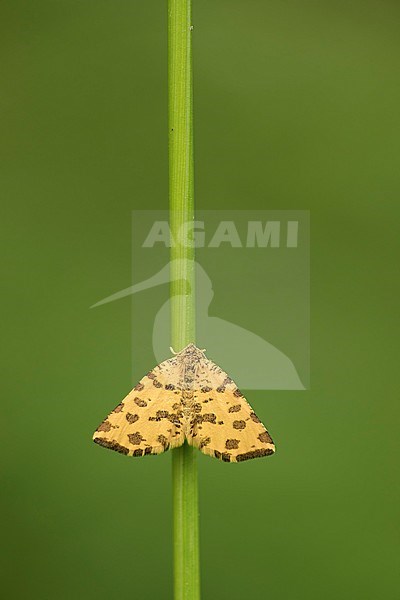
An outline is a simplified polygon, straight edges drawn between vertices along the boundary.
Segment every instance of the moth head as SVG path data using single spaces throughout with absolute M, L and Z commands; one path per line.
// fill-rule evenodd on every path
M 196 345 L 192 343 L 190 343 L 178 353 L 176 353 L 177 355 L 182 357 L 185 358 L 197 359 L 204 358 L 204 354 L 205 350 L 202 350 L 196 347 Z

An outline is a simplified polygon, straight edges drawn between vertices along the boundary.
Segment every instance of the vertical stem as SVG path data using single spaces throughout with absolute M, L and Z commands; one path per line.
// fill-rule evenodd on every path
M 193 166 L 193 114 L 191 24 L 191 0 L 168 0 L 168 87 L 169 109 L 169 177 L 170 221 L 172 240 L 178 240 L 182 226 L 194 221 Z M 197 456 L 193 449 L 186 444 L 172 451 L 174 556 L 174 600 L 200 600 L 199 555 Z M 171 345 L 175 351 L 179 351 L 190 342 L 195 342 L 194 257 L 194 248 L 172 243 L 171 253 Z

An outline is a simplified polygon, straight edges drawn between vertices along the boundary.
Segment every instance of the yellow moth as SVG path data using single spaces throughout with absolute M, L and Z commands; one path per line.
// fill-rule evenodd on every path
M 205 357 L 205 352 L 190 344 L 172 358 L 161 363 L 146 375 L 98 427 L 93 437 L 95 443 L 129 456 L 141 456 L 149 454 L 158 454 L 168 449 L 180 446 L 186 441 L 206 454 L 227 462 L 237 462 L 270 455 L 275 452 L 275 446 L 268 432 L 230 377 L 214 363 Z

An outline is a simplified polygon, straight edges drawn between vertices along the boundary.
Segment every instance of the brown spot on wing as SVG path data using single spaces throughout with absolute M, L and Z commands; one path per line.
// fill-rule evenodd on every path
M 147 406 L 147 402 L 144 400 L 138 397 L 135 397 L 134 400 L 137 406 L 141 407 L 145 407 Z
M 114 441 L 108 440 L 104 438 L 96 437 L 93 441 L 97 444 L 109 449 L 111 449 L 120 453 L 126 455 L 130 452 L 128 448 L 121 445 Z
M 198 447 L 202 448 L 206 446 L 210 443 L 211 439 L 210 437 L 206 437 L 205 439 L 204 437 L 200 443 L 200 446 Z
M 181 426 L 180 420 L 179 419 L 183 416 L 182 412 L 178 413 L 170 413 L 168 416 L 168 420 L 178 428 Z
M 202 416 L 202 421 L 204 422 L 208 422 L 214 424 L 216 423 L 216 415 L 213 413 L 207 413 Z
M 148 420 L 151 421 L 160 421 L 161 419 L 168 418 L 169 414 L 169 412 L 165 410 L 159 410 L 157 411 L 156 412 L 156 416 L 154 417 L 149 417 Z
M 222 460 L 225 462 L 230 462 L 231 453 L 225 452 L 222 453 L 216 450 L 214 452 L 214 456 L 218 459 Z
M 237 449 L 239 446 L 240 441 L 236 439 L 227 439 L 225 445 L 226 449 Z
M 266 431 L 258 435 L 258 438 L 261 442 L 266 443 L 273 443 L 273 441 L 269 434 Z
M 98 432 L 109 432 L 113 427 L 111 423 L 107 420 L 104 420 L 97 429 Z
M 136 432 L 132 434 L 128 434 L 129 442 L 133 445 L 139 445 L 142 441 L 144 439 L 140 433 L 141 432 Z
M 275 452 L 271 449 L 270 448 L 266 449 L 259 449 L 245 453 L 237 455 L 236 457 L 236 461 L 239 462 L 259 457 L 267 456 L 272 454 Z
M 229 413 L 239 412 L 241 410 L 241 406 L 242 405 L 239 404 L 231 406 L 228 410 Z
M 245 428 L 246 426 L 246 422 L 242 420 L 235 420 L 232 425 L 234 429 L 241 430 Z
M 126 416 L 126 420 L 131 424 L 135 423 L 139 418 L 139 415 L 135 414 L 127 413 Z
M 157 439 L 163 445 L 164 449 L 167 449 L 169 446 L 167 438 L 163 435 L 159 435 Z

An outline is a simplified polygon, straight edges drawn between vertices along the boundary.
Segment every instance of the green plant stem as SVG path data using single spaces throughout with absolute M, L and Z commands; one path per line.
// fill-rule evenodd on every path
M 173 240 L 178 240 L 181 229 L 183 225 L 194 220 L 193 168 L 193 121 L 191 0 L 168 0 L 168 87 L 169 109 L 169 175 L 170 227 Z M 193 448 L 186 444 L 172 451 L 173 503 L 174 557 L 174 600 L 200 600 L 199 555 L 197 456 Z M 195 341 L 195 305 L 194 248 L 172 243 L 171 252 L 171 344 L 174 351 L 179 351 L 189 343 Z

